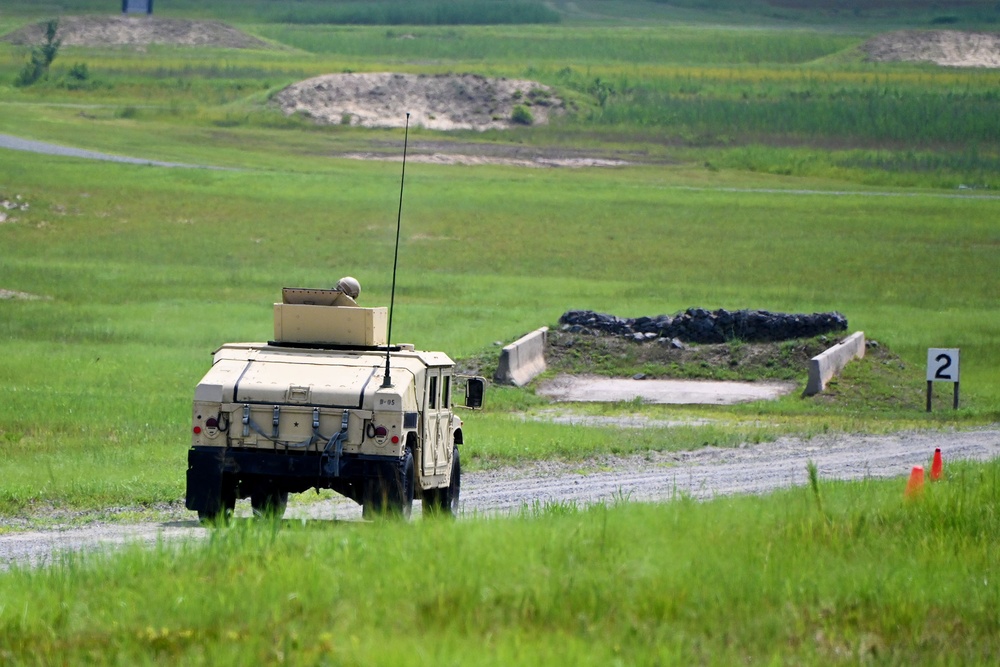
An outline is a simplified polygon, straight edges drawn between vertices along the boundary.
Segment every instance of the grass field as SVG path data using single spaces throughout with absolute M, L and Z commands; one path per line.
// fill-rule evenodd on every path
M 770 414 L 780 426 L 766 430 L 738 426 L 747 408 L 732 408 L 728 433 L 640 437 L 623 449 L 732 442 L 824 428 L 877 429 L 994 421 L 1000 408 L 996 290 L 997 133 L 993 118 L 995 73 L 867 63 L 832 56 L 850 52 L 859 38 L 838 30 L 669 26 L 653 30 L 621 26 L 423 28 L 407 41 L 382 28 L 258 24 L 246 28 L 295 47 L 289 51 L 225 51 L 159 46 L 148 51 L 63 47 L 47 81 L 14 89 L 0 106 L 0 132 L 120 154 L 228 168 L 163 170 L 16 153 L 0 164 L 0 195 L 31 202 L 0 228 L 4 250 L 0 287 L 45 296 L 48 300 L 3 302 L 5 411 L 2 508 L 18 514 L 39 503 L 98 507 L 107 501 L 145 503 L 175 500 L 181 491 L 179 435 L 186 430 L 188 396 L 215 346 L 225 341 L 268 338 L 270 305 L 282 284 L 325 285 L 347 271 L 362 279 L 367 304 L 387 301 L 399 165 L 333 159 L 329 156 L 378 144 L 398 151 L 399 131 L 312 127 L 300 119 L 286 119 L 265 103 L 268 93 L 296 79 L 332 70 L 377 69 L 389 61 L 411 71 L 485 68 L 486 73 L 539 76 L 572 101 L 569 115 L 552 126 L 454 136 L 414 129 L 413 143 L 457 140 L 641 157 L 650 164 L 619 169 L 559 170 L 415 165 L 408 173 L 396 332 L 401 339 L 461 356 L 479 355 L 576 307 L 629 316 L 652 315 L 695 306 L 800 311 L 841 310 L 852 324 L 904 356 L 918 383 L 927 346 L 963 348 L 963 411 L 930 415 L 895 409 L 866 412 L 790 398 L 748 410 Z M 507 411 L 529 409 L 536 399 L 499 389 L 490 412 L 472 417 L 479 439 L 466 460 L 476 465 L 525 458 L 524 447 L 509 449 Z M 529 450 L 528 457 L 588 455 L 622 439 L 603 431 L 525 424 L 525 440 L 552 444 Z M 0 80 L 17 73 L 23 50 L 0 46 Z M 88 64 L 87 85 L 67 86 L 67 71 L 79 61 Z M 68 449 L 95 461 L 85 484 Z M 946 136 L 922 120 L 941 117 L 945 107 L 953 120 Z M 863 106 L 871 123 L 837 121 Z M 108 458 L 127 460 L 109 476 L 97 473 Z M 140 457 L 118 444 L 137 440 L 147 448 Z
M 569 113 L 550 126 L 487 133 L 411 131 L 411 146 L 476 145 L 622 158 L 634 164 L 616 169 L 537 169 L 408 164 L 394 338 L 461 357 L 496 357 L 496 347 L 575 308 L 629 317 L 674 312 L 690 306 L 843 312 L 857 329 L 902 355 L 910 385 L 921 385 L 927 347 L 961 347 L 963 409 L 925 414 L 869 365 L 850 371 L 842 400 L 785 399 L 731 408 L 606 405 L 585 410 L 671 419 L 711 417 L 714 425 L 627 432 L 522 420 L 547 404 L 530 390 L 491 388 L 485 411 L 467 416 L 465 463 L 478 468 L 529 460 L 759 442 L 784 434 L 980 426 L 1000 422 L 1000 220 L 997 72 L 862 62 L 855 48 L 877 30 L 919 26 L 990 26 L 993 4 L 970 3 L 952 12 L 914 2 L 904 18 L 886 3 L 852 12 L 832 4 L 566 2 L 557 25 L 335 26 L 309 21 L 278 23 L 252 2 L 223 6 L 245 30 L 289 47 L 283 50 L 61 48 L 46 81 L 15 87 L 26 51 L 0 42 L 0 132 L 105 152 L 223 169 L 167 169 L 1 151 L 0 199 L 20 203 L 0 225 L 0 287 L 41 297 L 0 301 L 0 516 L 41 523 L 82 511 L 85 522 L 118 507 L 130 518 L 182 498 L 191 394 L 218 344 L 271 336 L 271 306 L 283 285 L 328 286 L 347 272 L 362 280 L 364 306 L 389 301 L 400 164 L 337 158 L 350 151 L 401 152 L 401 131 L 315 126 L 269 107 L 268 95 L 303 77 L 342 71 L 466 72 L 538 79 L 568 100 Z M 0 663 L 381 663 L 417 656 L 417 662 L 663 664 L 791 663 L 990 664 L 997 658 L 995 559 L 997 468 L 963 465 L 920 504 L 903 504 L 898 483 L 833 484 L 758 498 L 602 508 L 540 507 L 520 518 L 392 526 L 251 526 L 219 531 L 205 544 L 167 545 L 0 576 Z M 96 1 L 3 4 L 0 30 L 61 13 L 97 11 Z M 176 1 L 162 15 L 210 18 L 206 4 Z M 260 594 L 246 605 L 246 581 Z M 86 63 L 85 81 L 68 73 Z

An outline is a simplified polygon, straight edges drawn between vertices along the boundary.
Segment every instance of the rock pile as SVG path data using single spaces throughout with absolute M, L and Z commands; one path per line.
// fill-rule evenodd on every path
M 845 331 L 848 325 L 846 317 L 839 313 L 789 314 L 755 310 L 730 311 L 723 309 L 712 311 L 700 308 L 690 308 L 675 315 L 661 315 L 654 317 L 624 318 L 592 311 L 571 310 L 562 315 L 559 322 L 562 331 L 595 335 L 612 335 L 625 337 L 641 342 L 660 339 L 664 341 L 679 341 L 704 344 L 721 343 L 732 340 L 751 342 L 778 341 L 812 337 L 824 334 Z
M 11 222 L 9 223 L 17 222 L 17 218 L 10 215 L 7 211 L 26 211 L 30 208 L 28 202 L 22 200 L 21 195 L 17 195 L 12 199 L 0 195 L 0 223 Z

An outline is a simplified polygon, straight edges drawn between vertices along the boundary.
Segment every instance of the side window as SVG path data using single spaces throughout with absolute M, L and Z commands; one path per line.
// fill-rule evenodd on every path
M 437 376 L 435 375 L 430 377 L 429 388 L 428 405 L 430 409 L 437 409 L 438 389 Z
M 451 407 L 450 400 L 450 394 L 451 376 L 446 375 L 442 377 L 442 408 L 447 409 Z

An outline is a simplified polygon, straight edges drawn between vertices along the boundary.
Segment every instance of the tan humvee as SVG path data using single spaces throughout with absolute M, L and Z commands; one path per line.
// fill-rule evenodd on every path
M 416 351 L 411 344 L 388 346 L 385 308 L 338 307 L 336 290 L 283 289 L 283 302 L 274 304 L 274 341 L 266 343 L 232 343 L 215 350 L 213 365 L 196 388 L 193 409 L 193 438 L 188 457 L 186 506 L 204 519 L 231 514 L 237 499 L 249 497 L 255 513 L 282 516 L 289 493 L 329 487 L 363 505 L 365 517 L 384 512 L 409 516 L 414 497 L 421 497 L 425 510 L 454 514 L 458 509 L 461 471 L 458 447 L 464 443 L 462 420 L 454 413 L 453 399 L 457 380 L 453 362 L 445 353 Z M 481 407 L 484 385 L 482 378 L 465 378 L 465 407 Z M 386 379 L 387 354 L 390 361 L 388 383 Z

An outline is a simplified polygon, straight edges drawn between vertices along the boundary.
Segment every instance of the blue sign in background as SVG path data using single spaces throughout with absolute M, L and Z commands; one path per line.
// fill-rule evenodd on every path
M 153 0 L 122 0 L 122 13 L 144 13 L 151 14 L 152 12 Z

